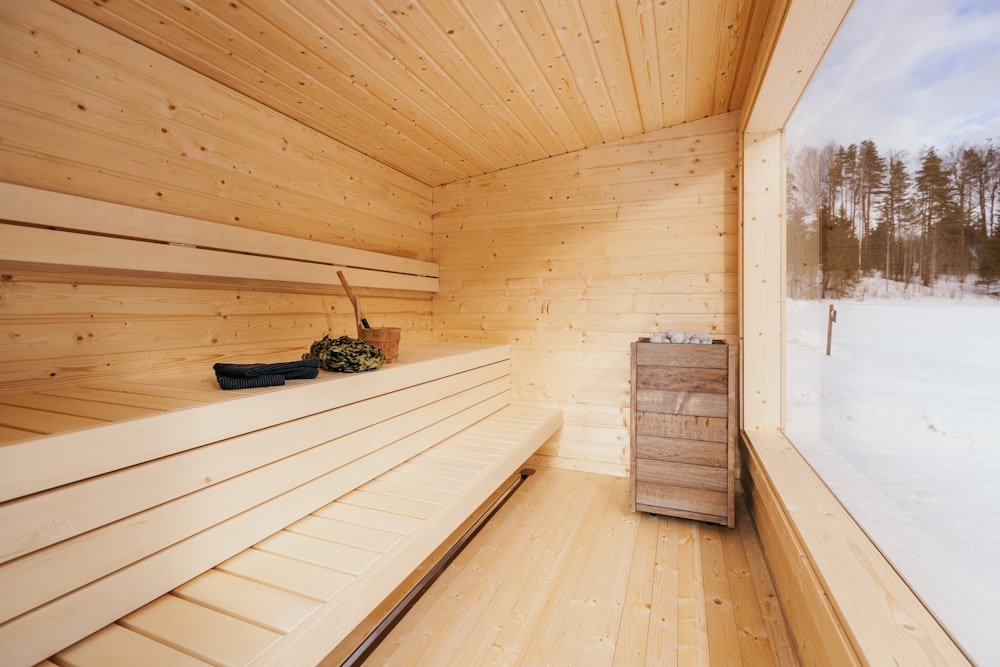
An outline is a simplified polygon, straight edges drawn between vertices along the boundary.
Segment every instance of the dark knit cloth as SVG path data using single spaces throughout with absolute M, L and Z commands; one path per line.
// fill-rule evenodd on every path
M 302 379 L 310 379 L 318 377 L 319 363 L 318 359 L 258 364 L 235 364 L 217 363 L 213 366 L 220 388 L 226 390 L 251 388 L 284 385 L 286 380 Z
M 280 386 L 285 384 L 285 377 L 281 375 L 263 375 L 252 377 L 232 377 L 217 375 L 217 380 L 221 389 L 226 390 L 242 389 L 275 386 Z

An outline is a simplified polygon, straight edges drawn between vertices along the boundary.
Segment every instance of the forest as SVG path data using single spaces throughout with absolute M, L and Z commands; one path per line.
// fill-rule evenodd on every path
M 942 151 L 932 146 L 921 149 L 916 157 L 895 149 L 882 153 L 871 139 L 847 146 L 830 144 L 821 148 L 807 147 L 789 153 L 787 184 L 787 296 L 802 299 L 849 297 L 860 278 L 876 276 L 908 286 L 916 284 L 931 286 L 943 275 L 973 281 L 989 294 L 1000 285 L 1000 150 L 990 139 L 980 145 L 952 147 Z

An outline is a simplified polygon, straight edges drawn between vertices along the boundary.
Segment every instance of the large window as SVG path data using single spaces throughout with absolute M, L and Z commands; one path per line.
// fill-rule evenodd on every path
M 926 0 L 858 0 L 787 127 L 786 434 L 915 591 L 972 658 L 985 666 L 1000 657 L 1000 634 L 992 624 L 991 594 L 1000 591 L 1000 191 L 1000 6 L 996 1 Z

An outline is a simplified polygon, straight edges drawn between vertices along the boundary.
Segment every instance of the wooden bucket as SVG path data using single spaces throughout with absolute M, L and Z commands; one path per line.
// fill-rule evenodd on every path
M 390 363 L 396 361 L 398 357 L 398 351 L 401 329 L 394 327 L 382 327 L 366 328 L 360 327 L 358 330 L 358 336 L 360 340 L 374 345 L 380 348 L 383 352 L 385 356 L 385 362 Z

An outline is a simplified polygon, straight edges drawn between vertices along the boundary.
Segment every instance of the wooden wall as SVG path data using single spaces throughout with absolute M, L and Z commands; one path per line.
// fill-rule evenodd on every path
M 441 263 L 441 289 L 437 295 L 368 292 L 365 313 L 373 324 L 404 327 L 403 342 L 468 340 L 513 343 L 515 397 L 563 407 L 567 426 L 543 453 L 576 467 L 624 475 L 628 459 L 628 343 L 659 329 L 705 330 L 732 343 L 737 341 L 737 111 L 431 189 L 48 0 L 28 0 L 0 5 L 0 180 L 224 223 Z M 205 368 L 217 359 L 290 358 L 325 332 L 351 332 L 351 308 L 341 293 L 304 294 L 212 285 L 125 285 L 55 274 L 11 272 L 0 267 L 1 392 L 151 368 Z
M 0 5 L 0 181 L 417 259 L 431 260 L 430 188 L 48 0 L 20 0 Z M 302 294 L 233 287 L 111 285 L 89 278 L 84 282 L 65 275 L 16 272 L 0 266 L 1 391 L 104 374 L 207 363 L 235 355 L 288 358 L 330 330 L 338 334 L 354 330 L 350 305 L 342 293 Z M 372 325 L 404 327 L 403 343 L 430 339 L 430 293 L 367 293 L 364 305 Z M 191 358 L 190 349 L 214 350 L 212 355 Z
M 543 456 L 558 457 L 560 465 L 624 475 L 628 464 L 629 342 L 664 329 L 708 332 L 731 343 L 738 342 L 737 297 L 738 113 L 730 113 L 435 188 L 433 198 L 434 260 L 440 264 L 440 290 L 433 300 L 433 334 L 435 340 L 504 342 L 513 345 L 513 393 L 516 400 L 531 400 L 561 407 L 566 415 L 562 433 L 541 451 Z

